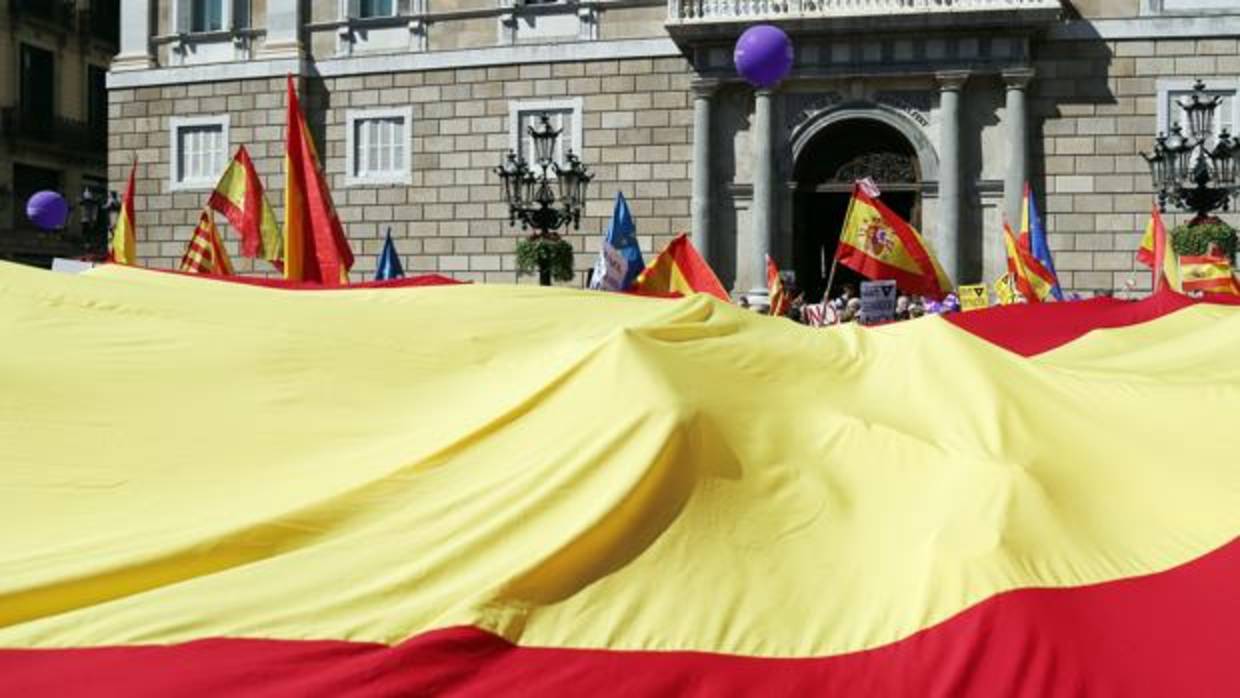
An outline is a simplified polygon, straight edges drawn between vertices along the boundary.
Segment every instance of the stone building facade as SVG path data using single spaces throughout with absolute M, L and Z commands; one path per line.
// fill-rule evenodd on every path
M 359 259 L 355 276 L 371 274 L 385 229 L 391 228 L 406 268 L 495 283 L 516 281 L 514 247 L 522 231 L 509 227 L 494 168 L 505 151 L 527 147 L 517 132 L 535 114 L 547 110 L 564 129 L 563 140 L 597 173 L 581 228 L 570 235 L 582 272 L 592 263 L 616 191 L 624 191 L 635 216 L 642 248 L 650 255 L 678 232 L 688 232 L 733 292 L 761 291 L 763 253 L 769 252 L 813 292 L 822 285 L 853 177 L 874 176 L 886 201 L 924 231 L 947 268 L 962 283 L 994 278 L 1002 270 L 1001 220 L 1016 215 L 1023 182 L 1030 181 L 1042 209 L 1064 286 L 1084 291 L 1148 285 L 1148 274 L 1134 273 L 1133 254 L 1153 198 L 1141 151 L 1180 117 L 1173 101 L 1199 77 L 1224 98 L 1218 125 L 1235 129 L 1240 103 L 1240 9 L 1229 0 L 941 0 L 793 3 L 715 3 L 708 0 L 603 0 L 579 3 L 496 0 L 124 0 L 122 47 L 110 77 L 110 180 L 117 189 L 137 160 L 139 256 L 154 267 L 177 262 L 216 174 L 238 144 L 249 148 L 276 208 L 280 206 L 285 74 L 295 77 L 332 181 L 337 206 Z M 737 79 L 730 52 L 741 31 L 757 21 L 774 21 L 788 31 L 797 50 L 793 73 L 774 91 L 756 91 Z
M 75 216 L 67 230 L 50 233 L 36 229 L 25 216 L 25 204 L 30 195 L 44 188 L 59 191 L 75 202 L 85 188 L 107 194 L 107 140 L 108 118 L 106 77 L 111 57 L 117 52 L 120 0 L 77 0 L 66 2 L 43 0 L 0 0 L 0 258 L 47 265 L 53 255 L 71 256 L 87 252 L 92 241 L 84 240 Z

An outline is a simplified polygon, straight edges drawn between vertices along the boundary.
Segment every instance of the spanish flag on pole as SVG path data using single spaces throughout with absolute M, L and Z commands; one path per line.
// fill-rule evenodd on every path
M 836 260 L 867 278 L 895 280 L 903 292 L 941 298 L 952 289 L 951 281 L 916 230 L 876 198 L 872 197 L 861 187 L 855 186 L 836 252 Z
M 332 201 L 325 177 L 321 169 L 316 149 L 300 106 L 291 74 L 287 79 L 287 107 L 285 179 L 284 273 L 287 280 L 315 282 L 326 285 L 342 285 L 347 283 L 347 275 L 354 259 Z
M 252 258 L 260 257 L 279 265 L 283 258 L 280 230 L 253 163 L 245 147 L 241 146 L 221 177 L 209 199 L 209 207 L 222 214 L 241 238 L 241 255 Z
M 179 267 L 181 272 L 215 276 L 232 276 L 234 272 L 228 255 L 217 228 L 212 210 L 206 206 L 201 213 L 199 222 L 189 242 Z
M 136 261 L 136 241 L 134 203 L 136 170 L 137 162 L 132 165 L 118 218 L 114 226 L 110 243 L 109 260 L 115 263 L 133 265 Z
M 1054 300 L 1055 276 L 1050 272 L 1024 247 L 1019 244 L 1006 221 L 1004 221 L 1004 236 L 1008 269 L 1018 291 L 1030 304 Z
M 1166 288 L 1177 293 L 1184 293 L 1184 288 L 1181 279 L 1179 257 L 1171 245 L 1168 235 L 1156 204 L 1152 206 L 1150 221 L 1147 223 L 1146 236 L 1152 241 L 1152 268 L 1154 276 L 1153 286 L 1155 293 Z
M 784 285 L 778 267 L 768 254 L 766 258 L 767 274 L 767 284 L 770 302 L 769 313 L 774 316 L 781 316 L 786 315 L 791 304 L 791 300 Z
M 633 284 L 633 290 L 651 293 L 680 293 L 686 295 L 697 293 L 707 293 L 725 301 L 730 301 L 729 295 L 713 271 L 692 245 L 687 235 L 682 233 L 669 243 L 650 264 L 646 265 Z

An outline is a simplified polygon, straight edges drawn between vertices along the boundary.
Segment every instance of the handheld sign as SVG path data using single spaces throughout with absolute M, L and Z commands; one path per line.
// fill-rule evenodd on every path
M 892 280 L 862 281 L 860 288 L 861 310 L 862 319 L 865 324 L 873 324 L 894 321 L 898 294 L 896 282 Z
M 974 310 L 983 309 L 989 307 L 989 288 L 984 284 L 978 284 L 974 285 L 962 285 L 958 287 L 958 295 L 961 305 L 962 310 L 966 312 Z

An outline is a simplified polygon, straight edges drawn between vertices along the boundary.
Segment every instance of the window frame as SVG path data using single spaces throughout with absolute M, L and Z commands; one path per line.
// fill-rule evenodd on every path
M 185 34 L 191 36 L 210 34 L 216 34 L 222 32 L 232 32 L 234 28 L 234 21 L 233 12 L 235 0 L 218 0 L 221 4 L 221 28 L 217 30 L 208 30 L 196 31 L 192 29 L 193 19 L 193 0 L 176 0 L 172 6 L 173 11 L 172 24 L 177 34 Z
M 358 109 L 351 109 L 346 112 L 346 168 L 345 187 L 361 187 L 381 185 L 412 185 L 412 170 L 413 110 L 411 105 L 394 107 Z M 370 120 L 400 118 L 403 122 L 403 138 L 400 144 L 403 157 L 403 164 L 399 171 L 395 171 L 357 175 L 358 162 L 357 153 L 358 142 L 357 135 L 358 123 Z
M 229 161 L 231 151 L 230 128 L 230 114 L 225 114 L 194 117 L 170 117 L 169 122 L 170 152 L 169 171 L 169 191 L 175 192 L 192 191 L 208 191 L 213 190 Z M 206 126 L 220 126 L 223 143 L 223 155 L 220 171 L 209 178 L 182 178 L 180 170 L 181 166 L 181 146 L 180 131 L 185 128 L 203 127 Z
M 1233 0 L 1145 0 L 1142 4 L 1140 16 L 1186 16 L 1235 14 L 1237 10 Z
M 579 96 L 569 98 L 526 100 L 510 100 L 509 105 L 509 149 L 519 156 L 523 156 L 521 145 L 523 138 L 519 131 L 522 114 L 533 112 L 561 112 L 568 111 L 572 113 L 572 121 L 570 132 L 573 146 L 572 151 L 580 158 L 583 145 L 583 127 L 582 120 L 584 100 Z M 562 159 L 567 150 L 562 150 L 560 165 L 564 164 Z M 562 141 L 557 141 L 557 147 L 562 147 Z

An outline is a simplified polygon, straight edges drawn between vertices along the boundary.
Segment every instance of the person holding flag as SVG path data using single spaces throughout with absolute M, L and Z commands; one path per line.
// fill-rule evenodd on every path
M 617 291 L 628 290 L 645 267 L 643 258 L 636 237 L 636 227 L 625 197 L 618 190 L 616 197 L 611 218 L 591 278 L 589 287 L 596 290 Z
M 850 201 L 828 281 L 828 294 L 832 283 L 836 264 L 841 264 L 870 279 L 892 279 L 907 294 L 941 298 L 951 291 L 953 285 L 919 233 L 909 224 L 892 211 L 876 197 L 871 195 L 873 188 L 856 183 Z
M 1021 204 L 1021 218 L 1019 236 L 1019 243 L 1022 249 L 1031 255 L 1046 273 L 1051 285 L 1050 292 L 1057 302 L 1065 299 L 1057 276 L 1043 223 L 1037 209 L 1030 185 L 1026 181 Z

